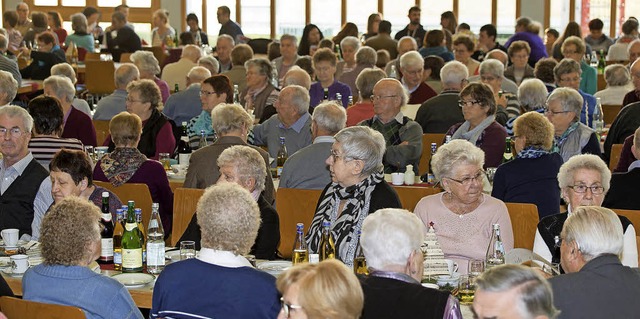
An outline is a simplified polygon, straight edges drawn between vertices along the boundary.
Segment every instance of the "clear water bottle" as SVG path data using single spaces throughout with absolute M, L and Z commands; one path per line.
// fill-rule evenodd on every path
M 275 61 L 273 61 L 271 62 L 272 70 L 271 74 L 272 76 L 271 83 L 274 87 L 278 88 L 279 86 L 279 75 L 277 70 Z
M 593 50 L 590 55 L 591 55 L 590 60 L 590 66 L 596 69 L 597 69 L 598 65 L 598 59 L 597 54 L 595 50 Z
M 234 84 L 233 102 L 235 104 L 240 104 L 240 95 L 239 91 L 238 86 L 237 84 Z
M 152 210 L 147 231 L 147 269 L 150 274 L 159 274 L 165 267 L 165 253 L 164 232 L 159 212 L 159 203 L 152 203 Z
M 205 130 L 201 130 L 200 133 L 200 138 L 198 146 L 198 149 L 201 149 L 207 146 L 208 146 L 208 144 Z
M 505 252 L 503 243 L 500 236 L 500 228 L 499 224 L 493 224 L 493 230 L 490 242 L 487 250 L 486 257 L 486 268 L 487 270 L 495 266 L 505 264 Z
M 598 136 L 599 138 L 602 134 L 604 126 L 604 122 L 601 98 L 599 97 L 598 96 L 596 105 L 594 109 L 592 121 L 592 127 Z

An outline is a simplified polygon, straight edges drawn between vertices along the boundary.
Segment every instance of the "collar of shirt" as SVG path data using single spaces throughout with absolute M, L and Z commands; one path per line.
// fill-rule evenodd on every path
M 298 133 L 302 130 L 308 118 L 310 117 L 309 113 L 305 113 L 293 124 L 288 128 L 292 129 Z M 278 122 L 278 127 L 283 129 L 287 129 L 281 121 L 279 124 Z
M 630 171 L 634 169 L 635 168 L 639 168 L 640 166 L 640 160 L 635 160 L 635 161 L 631 163 L 628 169 L 628 171 Z
M 403 77 L 401 81 L 403 85 L 409 92 L 409 94 L 412 94 L 415 90 L 416 92 L 417 88 L 421 85 L 419 84 L 412 88 L 409 88 L 406 83 Z
M 403 115 L 402 111 L 399 111 L 394 118 L 398 123 L 402 124 L 403 122 L 404 115 Z M 383 122 L 380 119 L 378 115 L 374 115 L 374 121 L 376 121 L 377 120 Z
M 197 259 L 204 262 L 224 267 L 232 268 L 249 267 L 254 268 L 250 263 L 245 257 L 233 254 L 232 252 L 226 251 L 216 250 L 208 248 L 203 247 L 200 251 Z
M 73 109 L 73 106 L 71 106 L 69 110 L 69 111 L 64 114 L 63 123 L 63 125 L 66 124 L 67 121 Z
M 335 138 L 332 136 L 319 136 L 314 139 L 313 144 L 320 143 L 331 143 L 335 142 Z
M 17 175 L 21 175 L 24 171 L 33 158 L 33 156 L 31 152 L 29 152 L 26 156 L 11 166 L 9 167 L 5 167 L 5 165 L 4 160 L 0 161 L 0 170 L 5 171 L 12 168 L 19 174 Z

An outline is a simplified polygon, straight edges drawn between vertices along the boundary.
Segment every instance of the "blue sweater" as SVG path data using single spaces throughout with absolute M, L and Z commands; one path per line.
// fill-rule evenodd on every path
M 198 318 L 276 318 L 280 310 L 280 304 L 275 284 L 275 278 L 268 274 L 249 267 L 232 268 L 206 263 L 197 259 L 192 259 L 168 265 L 159 276 L 155 285 L 150 316 L 154 318 L 170 317 L 175 319 Z
M 87 319 L 110 318 L 116 319 L 131 318 L 142 319 L 143 317 L 126 288 L 121 284 L 112 278 L 95 273 L 86 267 L 78 266 L 46 265 L 41 264 L 28 270 L 25 274 L 22 281 L 23 297 L 26 300 L 55 304 L 67 305 L 82 308 L 86 315 Z

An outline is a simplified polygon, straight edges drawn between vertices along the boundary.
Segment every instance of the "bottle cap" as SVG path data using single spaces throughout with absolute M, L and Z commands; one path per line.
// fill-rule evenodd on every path
M 315 264 L 319 263 L 319 254 L 309 254 L 309 263 L 311 264 Z
M 103 192 L 102 193 L 102 197 L 109 197 L 109 192 L 105 192 L 107 191 Z

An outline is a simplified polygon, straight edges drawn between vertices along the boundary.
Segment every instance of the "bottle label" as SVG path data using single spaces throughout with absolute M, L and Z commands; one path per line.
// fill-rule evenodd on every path
M 112 218 L 112 217 L 111 213 L 106 213 L 102 214 L 102 219 L 107 222 L 111 222 Z
M 122 248 L 122 265 L 123 269 L 127 269 L 140 268 L 142 267 L 142 248 L 132 249 L 128 249 Z
M 189 140 L 189 137 L 187 136 L 181 136 L 181 141 L 187 142 L 188 144 Z
M 135 223 L 126 223 L 125 225 L 125 229 L 128 231 L 132 231 L 133 229 L 137 227 L 137 224 Z
M 190 158 L 191 154 L 189 153 L 180 153 L 179 156 L 179 164 L 182 165 L 188 165 L 189 163 Z
M 109 260 L 114 257 L 113 242 L 113 238 L 102 238 L 101 241 L 101 259 L 109 259 Z
M 165 266 L 165 247 L 164 242 L 148 242 L 147 245 L 147 266 Z
M 277 172 L 276 173 L 278 177 L 281 176 L 283 168 L 282 166 L 278 166 L 277 168 Z
M 505 152 L 503 155 L 503 159 L 505 160 L 509 160 L 513 159 L 513 154 L 508 152 Z
M 158 228 L 158 223 L 157 219 L 151 219 L 149 222 L 149 227 L 148 227 L 149 229 L 154 228 Z

